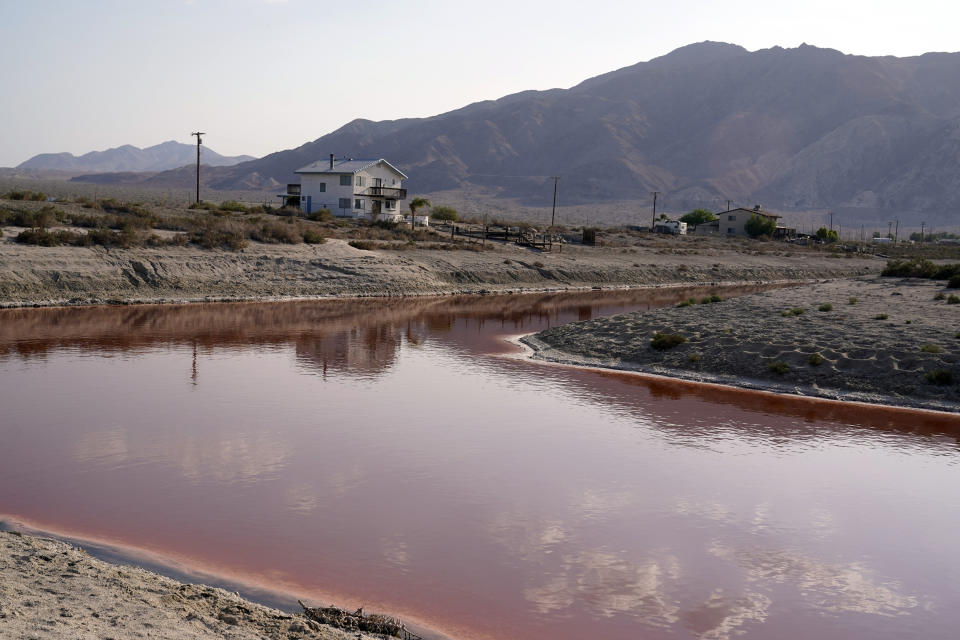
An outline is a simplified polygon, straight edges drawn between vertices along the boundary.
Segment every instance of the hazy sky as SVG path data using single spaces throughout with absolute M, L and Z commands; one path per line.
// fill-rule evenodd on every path
M 568 88 L 587 78 L 668 53 L 679 46 L 705 40 L 732 42 L 753 50 L 775 46 L 794 47 L 804 42 L 853 54 L 905 56 L 960 49 L 956 35 L 960 6 L 955 0 L 888 1 L 884 0 L 670 0 L 666 2 L 497 0 L 463 3 L 452 0 L 333 2 L 314 0 L 28 0 L 0 0 L 0 120 L 0 166 L 13 166 L 40 152 L 100 150 L 127 143 L 143 147 L 171 139 L 191 143 L 190 131 L 206 130 L 205 143 L 220 153 L 261 155 L 301 145 L 360 117 L 376 120 L 427 116 L 526 89 Z

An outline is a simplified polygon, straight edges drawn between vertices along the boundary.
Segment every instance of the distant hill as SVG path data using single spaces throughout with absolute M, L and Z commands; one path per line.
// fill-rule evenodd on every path
M 663 205 L 675 211 L 698 206 L 720 209 L 728 199 L 742 205 L 788 210 L 854 208 L 883 212 L 936 212 L 942 215 L 960 211 L 960 53 L 932 53 L 908 58 L 855 56 L 805 45 L 792 49 L 775 48 L 750 52 L 736 45 L 708 42 L 685 46 L 669 54 L 584 81 L 573 88 L 523 92 L 427 118 L 375 122 L 359 119 L 300 147 L 239 164 L 205 171 L 204 180 L 209 187 L 228 189 L 295 182 L 294 169 L 329 155 L 386 158 L 412 177 L 406 185 L 415 192 L 478 188 L 526 201 L 544 202 L 545 176 L 561 175 L 562 203 L 575 204 L 648 199 L 650 191 L 660 191 Z M 146 182 L 169 180 L 173 176 L 161 172 Z
M 89 152 L 78 157 L 70 153 L 50 153 L 37 155 L 17 166 L 18 169 L 34 169 L 97 173 L 116 172 L 157 172 L 174 169 L 196 162 L 196 145 L 168 141 L 143 149 L 130 145 L 126 145 L 101 151 Z M 223 156 L 205 146 L 201 146 L 201 163 L 213 166 L 229 166 L 255 159 L 251 156 L 244 155 L 231 157 Z

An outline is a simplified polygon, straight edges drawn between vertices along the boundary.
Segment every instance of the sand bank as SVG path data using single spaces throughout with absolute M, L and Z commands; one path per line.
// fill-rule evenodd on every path
M 625 370 L 807 396 L 954 412 L 960 411 L 960 306 L 938 298 L 937 293 L 949 293 L 940 282 L 870 276 L 765 292 L 726 301 L 634 313 L 556 327 L 522 339 L 534 350 L 536 358 L 561 363 Z M 650 346 L 656 332 L 682 335 L 687 341 L 662 351 Z
M 104 562 L 63 541 L 8 531 L 0 531 L 0 636 L 11 638 L 131 638 L 152 637 L 197 639 L 204 638 L 256 639 L 269 638 L 304 638 L 328 640 L 371 639 L 381 637 L 319 625 L 299 614 L 289 613 L 251 602 L 223 589 L 180 582 L 141 568 Z

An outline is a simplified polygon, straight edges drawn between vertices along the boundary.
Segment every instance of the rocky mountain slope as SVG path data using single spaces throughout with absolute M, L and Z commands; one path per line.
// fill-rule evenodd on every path
M 658 190 L 674 210 L 697 206 L 720 209 L 728 198 L 739 204 L 794 210 L 847 207 L 903 213 L 943 213 L 960 208 L 960 54 L 932 53 L 910 58 L 853 56 L 805 45 L 792 49 L 775 48 L 750 52 L 736 45 L 707 42 L 684 47 L 664 56 L 584 81 L 573 88 L 523 92 L 427 118 L 377 122 L 357 120 L 300 147 L 208 173 L 206 180 L 211 188 L 242 188 L 295 181 L 294 169 L 327 156 L 386 157 L 411 176 L 408 187 L 421 193 L 478 186 L 503 197 L 542 200 L 548 176 L 561 175 L 566 204 L 646 199 L 650 191 Z M 170 178 L 162 174 L 151 178 L 159 183 Z
M 101 151 L 94 151 L 78 156 L 68 153 L 51 153 L 39 154 L 18 165 L 17 169 L 38 169 L 80 172 L 156 172 L 174 169 L 196 162 L 196 146 L 177 142 L 172 140 L 142 149 L 129 144 Z M 201 145 L 201 163 L 212 166 L 228 166 L 255 159 L 251 156 L 245 155 L 230 157 L 219 154 L 207 147 Z

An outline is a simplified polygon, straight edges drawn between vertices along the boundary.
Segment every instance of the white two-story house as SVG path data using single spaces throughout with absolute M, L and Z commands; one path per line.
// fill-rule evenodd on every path
M 403 219 L 399 201 L 406 199 L 406 189 L 402 188 L 402 181 L 408 177 L 384 159 L 336 159 L 332 153 L 328 161 L 318 161 L 296 170 L 301 180 L 300 185 L 288 185 L 288 190 L 284 197 L 286 202 L 299 196 L 300 207 L 304 214 L 326 208 L 339 217 L 397 220 Z

